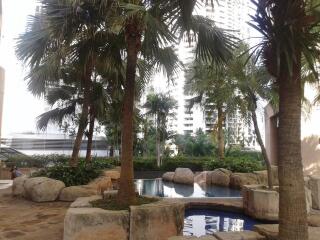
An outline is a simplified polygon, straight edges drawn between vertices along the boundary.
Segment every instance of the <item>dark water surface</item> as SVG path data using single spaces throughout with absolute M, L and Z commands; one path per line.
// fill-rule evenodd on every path
M 235 231 L 252 230 L 254 225 L 263 223 L 258 221 L 240 213 L 236 213 L 221 211 L 201 209 L 187 209 L 185 215 L 185 219 L 184 228 L 183 232 L 185 236 L 195 236 L 212 235 L 213 232 L 217 232 L 222 231 L 226 232 Z
M 200 185 L 196 183 L 193 185 L 188 185 L 178 184 L 170 182 L 163 182 L 162 179 L 135 179 L 136 188 L 140 195 L 146 195 L 163 197 L 176 198 L 186 198 L 188 197 L 193 198 L 216 197 L 241 197 L 241 193 L 239 190 L 231 189 L 226 187 L 214 186 L 201 187 Z

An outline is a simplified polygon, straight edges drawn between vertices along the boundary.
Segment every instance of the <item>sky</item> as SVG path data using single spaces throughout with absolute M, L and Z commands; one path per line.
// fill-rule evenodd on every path
M 3 118 L 2 133 L 3 137 L 9 137 L 16 133 L 36 132 L 36 117 L 43 113 L 47 108 L 43 100 L 35 98 L 27 89 L 27 83 L 24 79 L 27 73 L 27 67 L 23 66 L 22 62 L 18 61 L 15 54 L 15 50 L 16 40 L 19 35 L 24 32 L 26 26 L 28 15 L 34 14 L 37 0 L 3 0 L 3 19 L 2 34 L 0 46 L 0 65 L 4 68 L 6 73 Z M 165 86 L 162 81 L 160 85 Z M 164 79 L 162 75 L 161 79 Z
M 26 73 L 26 69 L 21 62 L 18 61 L 15 55 L 16 38 L 24 31 L 27 20 L 27 16 L 34 13 L 36 2 L 35 0 L 3 0 L 3 19 L 2 34 L 0 46 L 0 64 L 5 70 L 5 85 L 3 119 L 3 124 L 2 129 L 3 133 L 3 137 L 7 137 L 14 133 L 21 132 L 28 132 L 35 131 L 35 118 L 43 112 L 45 108 L 45 105 L 43 101 L 32 96 L 32 94 L 27 91 L 27 86 L 24 80 Z

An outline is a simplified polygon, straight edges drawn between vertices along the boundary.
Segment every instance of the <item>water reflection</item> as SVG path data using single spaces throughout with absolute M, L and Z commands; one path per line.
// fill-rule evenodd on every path
M 201 186 L 196 183 L 193 185 L 188 185 L 178 184 L 170 182 L 163 182 L 162 179 L 135 179 L 136 189 L 140 195 L 145 195 L 165 197 L 175 198 L 190 197 L 196 197 L 194 198 L 203 197 L 240 197 L 240 191 L 224 187 L 214 186 Z
M 259 224 L 259 222 L 246 216 L 241 214 L 210 210 L 204 210 L 192 209 L 186 211 L 185 221 L 184 226 L 184 236 L 196 236 L 198 237 L 206 235 L 211 235 L 215 232 L 222 231 L 226 232 L 231 231 L 235 231 L 252 230 L 254 224 Z

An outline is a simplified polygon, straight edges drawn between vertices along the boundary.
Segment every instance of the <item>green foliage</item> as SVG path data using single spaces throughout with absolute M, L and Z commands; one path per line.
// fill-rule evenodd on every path
M 177 135 L 174 142 L 177 146 L 178 147 L 179 155 L 188 156 L 194 156 L 198 157 L 203 156 L 209 156 L 213 155 L 215 148 L 215 147 L 212 140 L 209 135 L 208 135 L 202 132 L 204 131 L 198 130 L 200 131 L 197 131 L 195 136 L 191 136 L 190 134 L 181 135 Z
M 24 156 L 20 156 L 12 157 L 8 158 L 5 162 L 8 167 L 15 166 L 19 168 L 45 168 L 56 165 L 63 164 L 67 165 L 70 158 L 70 156 L 64 155 L 52 154 L 50 155 L 42 155 Z M 117 158 L 92 157 L 92 164 L 96 168 L 102 169 L 107 168 L 109 168 L 113 166 L 119 165 L 119 162 Z M 85 162 L 84 158 L 79 158 L 80 162 Z
M 92 180 L 100 176 L 102 170 L 93 166 L 86 166 L 83 164 L 79 164 L 79 166 L 75 168 L 73 168 L 67 165 L 63 164 L 60 164 L 44 169 L 34 174 L 33 173 L 33 177 L 43 176 L 58 180 L 64 182 L 66 186 L 72 186 L 83 185 L 87 184 Z
M 233 172 L 242 172 L 244 173 L 256 171 L 263 170 L 265 169 L 261 162 L 256 160 L 244 157 L 226 157 L 223 161 L 219 160 L 213 160 L 206 162 L 205 166 L 204 167 L 205 170 L 213 170 L 219 168 L 224 168 L 229 170 Z

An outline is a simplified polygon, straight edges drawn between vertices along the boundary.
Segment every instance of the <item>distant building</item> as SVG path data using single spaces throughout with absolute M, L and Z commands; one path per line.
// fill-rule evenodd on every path
M 313 106 L 307 112 L 303 111 L 301 122 L 301 144 L 302 156 L 304 171 L 305 175 L 315 175 L 320 174 L 320 126 L 319 122 L 320 118 L 320 104 Z M 269 159 L 272 164 L 276 165 L 278 164 L 277 151 L 278 117 L 278 111 L 272 108 L 272 107 L 269 103 L 265 108 L 265 145 Z M 311 102 L 313 102 L 316 95 L 316 89 L 308 84 L 305 88 L 305 97 Z
M 206 132 L 211 132 L 217 120 L 217 115 L 216 111 L 212 111 L 209 107 L 203 107 L 196 105 L 189 110 L 189 103 L 193 96 L 188 96 L 184 94 L 185 71 L 181 71 L 173 80 L 176 85 L 168 84 L 163 84 L 163 77 L 160 73 L 154 77 L 151 87 L 160 92 L 167 92 L 178 101 L 178 107 L 175 118 L 169 119 L 169 130 L 182 134 L 188 133 L 193 135 L 199 128 Z M 214 20 L 218 27 L 229 30 L 240 39 L 249 39 L 250 35 L 250 27 L 247 23 L 249 20 L 250 4 L 250 0 L 220 0 L 213 6 L 205 6 L 204 4 L 197 8 L 195 14 L 202 15 Z M 231 137 L 229 143 L 232 144 L 243 144 L 249 148 L 258 148 L 253 128 L 242 119 L 238 111 L 233 114 L 227 116 L 225 128 Z M 176 48 L 176 51 L 182 61 L 186 66 L 194 60 L 194 44 L 190 43 L 186 37 Z M 141 102 L 145 101 L 144 97 Z

